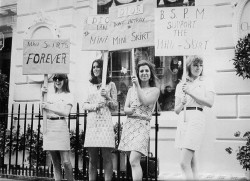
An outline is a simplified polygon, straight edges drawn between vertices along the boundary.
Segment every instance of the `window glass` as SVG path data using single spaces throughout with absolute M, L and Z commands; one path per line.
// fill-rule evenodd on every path
M 161 111 L 174 111 L 174 103 L 175 99 L 174 95 L 176 86 L 180 80 L 182 76 L 183 70 L 183 56 L 161 57 L 154 57 L 154 47 L 144 47 L 142 48 L 135 48 L 135 64 L 137 64 L 139 60 L 147 60 L 155 64 L 156 73 L 158 78 L 159 85 L 160 91 L 160 96 L 158 102 L 160 106 Z M 131 81 L 131 51 L 115 51 L 110 53 L 110 61 L 109 65 L 110 67 L 112 80 L 116 85 L 118 93 L 118 100 L 121 106 L 121 110 L 123 110 L 125 102 L 128 89 L 132 86 Z

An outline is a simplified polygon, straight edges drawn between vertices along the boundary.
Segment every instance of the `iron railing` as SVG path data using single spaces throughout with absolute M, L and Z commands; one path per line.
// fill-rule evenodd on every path
M 27 103 L 25 106 L 24 113 L 21 113 L 21 105 L 19 104 L 16 108 L 13 104 L 11 110 L 8 114 L 7 108 L 0 113 L 0 174 L 15 175 L 30 177 L 34 176 L 37 177 L 42 177 L 53 178 L 54 172 L 53 165 L 48 156 L 48 153 L 42 149 L 42 133 L 41 129 L 42 117 L 39 107 L 36 112 L 33 104 L 30 111 L 27 110 Z M 88 154 L 87 149 L 83 147 L 85 136 L 87 117 L 87 112 L 81 113 L 79 109 L 79 104 L 77 104 L 75 113 L 71 113 L 68 118 L 68 125 L 71 135 L 70 137 L 71 141 L 71 151 L 75 180 L 88 180 Z M 155 157 L 143 157 L 141 164 L 143 169 L 143 180 L 157 180 L 159 170 L 158 165 L 158 157 L 157 153 L 158 145 L 158 118 L 159 114 L 156 107 L 155 112 L 151 121 L 155 121 L 155 144 L 154 149 Z M 113 180 L 132 180 L 131 170 L 128 158 L 118 150 L 114 150 L 114 155 L 116 155 L 117 160 L 113 174 Z M 121 117 L 126 115 L 120 111 L 120 103 L 117 112 L 112 113 L 113 119 L 117 119 L 116 129 L 117 139 L 117 143 L 119 144 L 121 128 Z M 101 151 L 99 151 L 99 160 L 100 162 L 98 172 L 98 180 L 104 180 Z M 125 169 L 121 169 L 121 164 L 125 165 Z M 83 123 L 83 128 L 81 131 L 80 127 Z

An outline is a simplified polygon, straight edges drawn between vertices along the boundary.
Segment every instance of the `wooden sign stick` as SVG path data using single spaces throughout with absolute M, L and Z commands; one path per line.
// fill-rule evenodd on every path
M 102 88 L 105 88 L 106 86 L 107 71 L 108 63 L 108 51 L 104 51 L 102 52 L 103 56 L 102 54 L 103 58 L 103 63 L 102 78 Z
M 132 76 L 136 76 L 135 65 L 135 59 L 134 52 L 135 54 L 134 48 L 132 48 L 131 53 L 131 57 L 132 61 L 131 59 L 132 63 Z M 135 86 L 133 83 L 133 88 L 135 91 Z
M 46 134 L 47 130 L 47 113 L 43 108 L 42 112 L 43 116 L 43 134 Z M 48 74 L 44 74 L 44 87 L 48 88 Z M 42 101 L 45 102 L 47 101 L 47 92 L 45 92 L 42 96 Z
M 186 71 L 186 57 L 184 54 L 183 59 L 183 75 L 184 83 L 186 83 L 187 74 Z M 184 108 L 184 122 L 186 122 L 186 105 L 185 103 L 183 110 Z M 186 93 L 185 96 L 186 98 Z

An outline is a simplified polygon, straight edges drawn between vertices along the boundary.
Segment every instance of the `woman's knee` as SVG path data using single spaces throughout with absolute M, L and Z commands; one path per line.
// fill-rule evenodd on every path
M 131 167 L 135 167 L 140 166 L 140 162 L 141 156 L 140 154 L 131 154 L 129 159 Z
M 182 170 L 186 170 L 190 168 L 191 168 L 191 164 L 184 161 L 181 161 L 180 164 Z
M 104 163 L 108 163 L 112 162 L 112 156 L 111 149 L 102 149 L 102 155 Z
M 70 158 L 69 151 L 61 151 L 60 154 L 63 164 L 65 162 L 70 162 Z

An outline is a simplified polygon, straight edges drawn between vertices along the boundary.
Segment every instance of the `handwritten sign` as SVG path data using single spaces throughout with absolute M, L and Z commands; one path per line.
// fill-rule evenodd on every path
M 213 21 L 213 11 L 212 7 L 204 6 L 195 7 L 194 5 L 189 7 L 179 7 L 163 8 L 159 8 L 155 10 L 155 52 L 156 56 L 166 56 L 189 55 L 207 53 L 211 52 L 214 48 L 212 39 L 214 30 Z
M 109 31 L 108 33 L 109 16 L 107 15 L 98 15 L 96 16 L 91 16 L 86 18 L 84 22 L 84 26 L 82 42 L 82 50 L 108 50 L 108 37 Z
M 65 73 L 69 73 L 70 50 L 70 41 L 68 40 L 58 40 L 46 39 L 48 40 L 43 39 L 39 40 L 27 39 L 28 40 L 24 40 L 23 45 L 24 50 L 23 51 L 23 74 L 27 75 L 28 74 L 32 75 L 35 74 L 44 74 Z
M 156 6 L 156 1 L 147 0 L 142 1 L 124 5 L 112 7 L 109 9 L 110 25 L 109 32 L 110 30 L 109 41 L 109 50 L 116 50 L 136 48 L 139 47 L 154 46 L 154 9 Z

